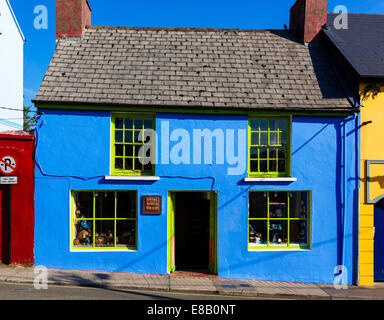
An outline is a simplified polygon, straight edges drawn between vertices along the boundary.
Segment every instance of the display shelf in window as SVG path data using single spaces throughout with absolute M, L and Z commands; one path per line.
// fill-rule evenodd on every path
M 307 249 L 311 246 L 309 240 L 310 220 L 308 208 L 310 203 L 310 192 L 294 192 L 296 191 L 283 192 L 251 191 L 249 195 L 248 237 L 249 249 L 274 249 L 278 248 L 295 249 Z
M 71 246 L 72 250 L 126 249 L 133 250 L 137 250 L 137 195 L 136 191 L 72 191 L 72 220 L 71 237 L 72 241 Z

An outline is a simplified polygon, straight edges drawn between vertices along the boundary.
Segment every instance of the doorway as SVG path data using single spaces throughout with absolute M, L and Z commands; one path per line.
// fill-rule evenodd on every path
M 0 259 L 2 263 L 6 264 L 10 264 L 10 205 L 10 187 L 6 185 L 0 185 L 0 226 L 1 235 L 0 238 Z
M 194 192 L 183 191 L 181 192 L 170 192 L 169 197 L 169 248 L 168 271 L 171 273 L 175 271 L 208 274 L 217 274 L 217 194 L 214 192 L 208 192 L 204 191 Z

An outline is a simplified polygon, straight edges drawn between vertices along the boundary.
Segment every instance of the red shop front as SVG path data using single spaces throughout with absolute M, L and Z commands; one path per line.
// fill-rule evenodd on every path
M 1 211 L 0 220 L 0 262 L 7 264 L 34 264 L 34 157 L 34 136 L 22 131 L 8 131 L 6 132 L 0 132 L 0 207 Z

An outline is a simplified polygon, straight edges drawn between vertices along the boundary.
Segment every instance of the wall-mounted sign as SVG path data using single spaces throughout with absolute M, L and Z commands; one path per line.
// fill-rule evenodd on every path
M 142 199 L 143 199 L 142 210 L 142 214 L 153 215 L 161 215 L 162 207 L 162 196 L 143 196 Z
M 0 158 L 0 172 L 5 175 L 10 175 L 14 174 L 17 168 L 17 164 L 14 158 L 10 156 L 4 156 Z
M 12 177 L 6 176 L 8 177 L 0 177 L 0 184 L 3 185 L 13 185 L 18 184 L 18 177 Z

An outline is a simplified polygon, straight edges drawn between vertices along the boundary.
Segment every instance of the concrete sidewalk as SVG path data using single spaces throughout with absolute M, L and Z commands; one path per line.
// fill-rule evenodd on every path
M 48 285 L 70 285 L 126 289 L 135 290 L 213 294 L 234 296 L 234 300 L 240 296 L 254 297 L 270 299 L 300 299 L 331 300 L 335 299 L 384 300 L 384 285 L 377 285 L 373 288 L 350 286 L 346 289 L 335 289 L 332 284 L 324 285 L 305 283 L 280 282 L 270 281 L 221 279 L 213 276 L 195 276 L 179 274 L 170 276 L 166 275 L 135 274 L 129 273 L 52 269 L 48 269 Z M 33 284 L 39 273 L 34 273 L 34 267 L 10 266 L 0 265 L 0 282 L 29 283 Z

